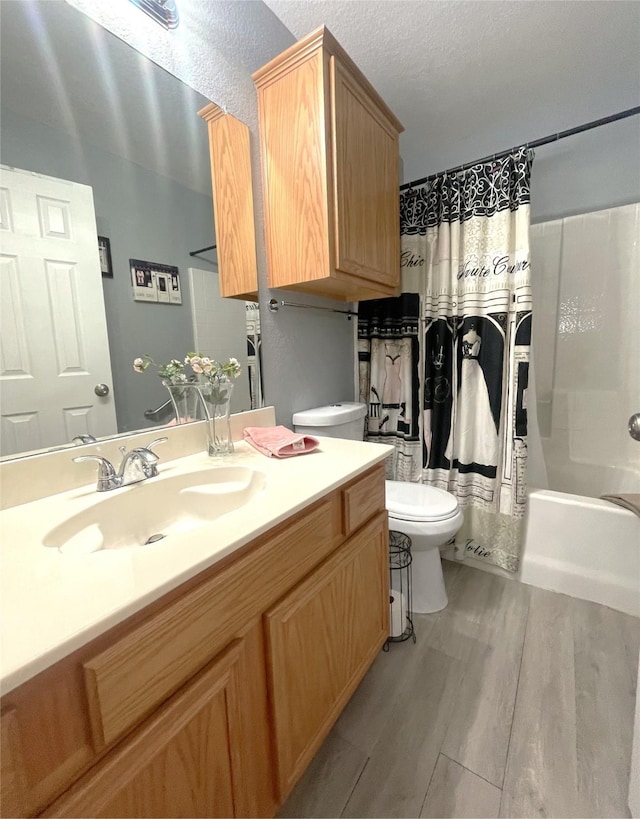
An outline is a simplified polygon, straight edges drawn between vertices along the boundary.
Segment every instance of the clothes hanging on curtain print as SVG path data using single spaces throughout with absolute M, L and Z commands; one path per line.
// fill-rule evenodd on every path
M 395 454 L 386 460 L 387 479 L 415 481 L 420 479 L 421 467 L 419 380 L 419 328 L 420 302 L 418 293 L 405 293 L 401 297 L 360 302 L 358 317 L 358 346 L 360 389 L 360 400 L 367 404 L 368 410 L 365 439 L 395 445 Z
M 531 292 L 529 250 L 530 174 L 533 154 L 523 148 L 504 158 L 455 173 L 439 175 L 424 187 L 404 192 L 401 198 L 401 231 L 402 257 L 425 269 L 425 285 L 422 308 L 424 321 L 423 448 L 422 481 L 455 493 L 463 510 L 465 521 L 455 540 L 457 550 L 512 571 L 518 570 L 526 495 L 525 477 L 527 420 L 526 404 L 531 328 Z

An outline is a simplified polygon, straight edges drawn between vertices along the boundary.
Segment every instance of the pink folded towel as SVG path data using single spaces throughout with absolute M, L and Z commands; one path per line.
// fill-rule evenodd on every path
M 284 458 L 308 453 L 314 451 L 319 445 L 319 441 L 314 437 L 293 432 L 284 426 L 277 426 L 273 427 L 248 427 L 243 430 L 244 439 L 260 452 L 269 457 Z

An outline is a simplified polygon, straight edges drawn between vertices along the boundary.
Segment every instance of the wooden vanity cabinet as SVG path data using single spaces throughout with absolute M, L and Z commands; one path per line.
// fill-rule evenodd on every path
M 375 518 L 266 614 L 268 642 L 270 686 L 273 705 L 278 793 L 284 799 L 308 765 L 388 635 L 388 554 L 385 512 Z
M 212 102 L 198 112 L 208 125 L 215 226 L 216 248 L 221 296 L 252 300 L 258 300 L 258 287 L 249 134 L 247 126 Z
M 399 136 L 403 127 L 329 31 L 322 27 L 281 54 L 253 75 L 258 92 L 259 120 L 269 279 L 269 286 L 314 293 L 343 301 L 354 301 L 397 295 L 400 282 L 399 189 Z
M 16 710 L 12 708 L 3 711 L 0 715 L 0 814 L 4 817 L 13 817 L 23 815 L 26 809 L 26 790 L 25 771 Z
M 2 698 L 2 780 L 0 784 L 0 815 L 5 816 L 107 817 L 273 816 L 301 775 L 386 639 L 388 628 L 387 514 L 384 509 L 384 471 L 380 464 L 332 492 Z
M 240 698 L 239 659 L 243 646 L 241 641 L 234 641 L 226 650 L 163 706 L 124 743 L 94 768 L 44 814 L 59 817 L 227 817 L 249 815 L 241 801 L 246 790 L 242 781 Z

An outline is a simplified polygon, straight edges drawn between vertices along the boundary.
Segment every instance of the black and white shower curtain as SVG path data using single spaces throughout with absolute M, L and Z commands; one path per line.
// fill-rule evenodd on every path
M 527 418 L 526 405 L 531 327 L 531 293 L 529 247 L 529 211 L 532 153 L 523 148 L 500 160 L 478 165 L 462 172 L 438 175 L 428 186 L 406 192 L 401 199 L 401 237 L 403 257 L 424 265 L 423 316 L 424 320 L 423 455 L 422 481 L 456 493 L 466 520 L 456 539 L 456 547 L 473 556 L 514 572 L 518 569 L 526 494 L 525 479 Z
M 397 480 L 420 481 L 421 465 L 419 378 L 419 331 L 420 301 L 418 293 L 404 293 L 400 297 L 360 302 L 358 314 L 358 347 L 360 400 L 367 404 L 368 410 L 365 439 L 395 445 L 395 452 L 386 462 L 387 478 Z
M 402 394 L 418 394 L 422 409 L 418 423 L 418 440 L 399 438 L 395 426 L 391 439 L 396 445 L 396 457 L 389 472 L 394 479 L 420 481 L 454 492 L 463 510 L 465 522 L 455 541 L 459 551 L 513 572 L 518 569 L 526 495 L 525 486 L 528 369 L 531 331 L 531 295 L 529 249 L 529 211 L 532 153 L 523 148 L 504 158 L 458 172 L 440 174 L 425 186 L 403 192 L 401 199 L 401 241 L 403 288 L 418 291 L 422 321 L 419 340 L 420 383 L 414 384 L 410 379 L 415 370 L 407 371 L 401 387 Z M 371 335 L 371 384 L 366 381 L 366 325 L 360 324 L 361 399 L 371 403 L 371 385 L 377 387 L 387 376 L 394 350 L 380 349 Z M 369 439 L 381 440 L 381 431 L 369 409 Z M 400 300 L 416 300 L 415 293 L 404 293 Z M 390 299 L 368 304 L 379 305 L 397 300 Z M 376 326 L 384 326 L 384 318 L 378 317 Z

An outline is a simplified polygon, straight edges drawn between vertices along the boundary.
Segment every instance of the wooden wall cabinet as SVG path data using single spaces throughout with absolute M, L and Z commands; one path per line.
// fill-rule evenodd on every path
M 354 301 L 397 295 L 400 283 L 399 188 L 399 136 L 403 127 L 329 31 L 323 27 L 281 54 L 253 75 L 258 92 L 261 156 L 269 277 L 269 286 L 314 293 L 344 301 Z
M 252 182 L 251 171 L 249 133 L 247 126 L 212 103 L 197 112 L 208 124 L 216 240 L 220 290 L 220 296 L 252 300 L 258 300 L 258 291 Z
M 305 769 L 386 639 L 388 629 L 387 515 L 384 506 L 384 471 L 381 464 L 333 491 L 229 557 L 1 698 L 2 755 L 1 816 L 110 817 L 164 817 L 273 816 Z

